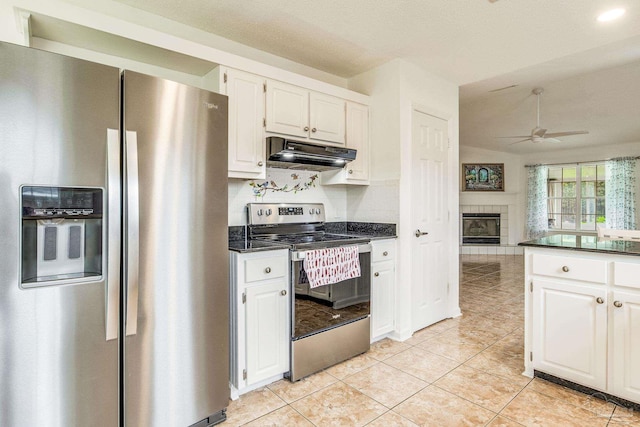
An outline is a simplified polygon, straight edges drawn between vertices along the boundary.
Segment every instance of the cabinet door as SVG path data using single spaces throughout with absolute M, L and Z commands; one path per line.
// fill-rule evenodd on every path
M 356 159 L 346 166 L 347 174 L 347 180 L 360 181 L 369 181 L 369 130 L 368 107 L 360 104 L 347 102 L 346 119 L 346 147 L 357 150 Z
M 534 280 L 533 285 L 533 339 L 532 348 L 534 369 L 539 370 L 590 387 L 602 390 L 606 389 L 607 361 L 607 318 L 606 291 L 603 284 L 602 289 L 576 284 L 569 284 L 540 280 Z
M 305 138 L 308 136 L 309 126 L 309 92 L 303 88 L 275 81 L 268 81 L 266 95 L 266 131 L 271 132 L 297 136 Z
M 289 306 L 288 286 L 286 280 L 278 280 L 246 288 L 246 333 L 247 385 L 252 384 L 283 373 L 288 370 L 289 336 L 288 314 Z
M 624 292 L 613 292 L 613 302 L 609 302 L 612 309 L 613 335 L 611 392 L 615 395 L 636 402 L 640 402 L 640 293 Z
M 229 98 L 229 148 L 228 152 L 229 160 L 228 166 L 229 170 L 229 177 L 238 178 L 264 178 L 266 172 L 264 132 L 263 122 L 265 115 L 264 78 L 240 71 L 229 69 L 226 73 L 226 93 Z
M 333 142 L 343 144 L 345 143 L 345 100 L 331 96 L 314 92 L 311 92 L 309 100 L 310 122 L 310 131 L 309 135 L 311 139 Z
M 394 306 L 395 270 L 393 261 L 385 261 L 372 263 L 371 296 L 371 337 L 375 338 L 390 332 L 394 330 Z

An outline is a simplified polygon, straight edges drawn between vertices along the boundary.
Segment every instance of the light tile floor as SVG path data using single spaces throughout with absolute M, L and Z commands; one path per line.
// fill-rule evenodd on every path
M 539 379 L 532 380 L 523 376 L 523 256 L 463 255 L 460 261 L 461 288 L 460 301 L 463 316 L 443 321 L 417 332 L 404 343 L 386 339 L 373 344 L 369 352 L 295 383 L 283 380 L 242 396 L 228 406 L 228 420 L 221 426 L 417 426 L 560 426 L 640 426 L 640 414 Z

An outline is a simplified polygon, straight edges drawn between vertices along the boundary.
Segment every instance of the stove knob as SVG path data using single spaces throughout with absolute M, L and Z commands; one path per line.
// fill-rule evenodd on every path
M 262 216 L 263 215 L 263 211 L 262 209 L 258 209 L 256 213 L 257 213 L 258 216 Z
M 272 211 L 271 209 L 266 209 L 265 214 L 267 216 L 271 215 Z
M 321 212 L 320 208 L 316 208 L 315 212 L 316 214 L 320 214 Z
M 312 215 L 313 215 L 314 211 L 314 210 L 312 207 L 309 211 L 309 214 Z

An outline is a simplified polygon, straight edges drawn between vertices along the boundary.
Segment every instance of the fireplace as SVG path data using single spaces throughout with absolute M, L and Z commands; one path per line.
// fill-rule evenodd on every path
M 462 213 L 462 244 L 477 244 L 500 245 L 500 213 Z

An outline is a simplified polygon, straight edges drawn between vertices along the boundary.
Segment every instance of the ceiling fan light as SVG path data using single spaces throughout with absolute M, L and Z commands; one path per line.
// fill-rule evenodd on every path
M 619 18 L 625 14 L 626 10 L 621 8 L 617 8 L 601 13 L 596 19 L 600 22 L 606 22 L 614 20 Z

